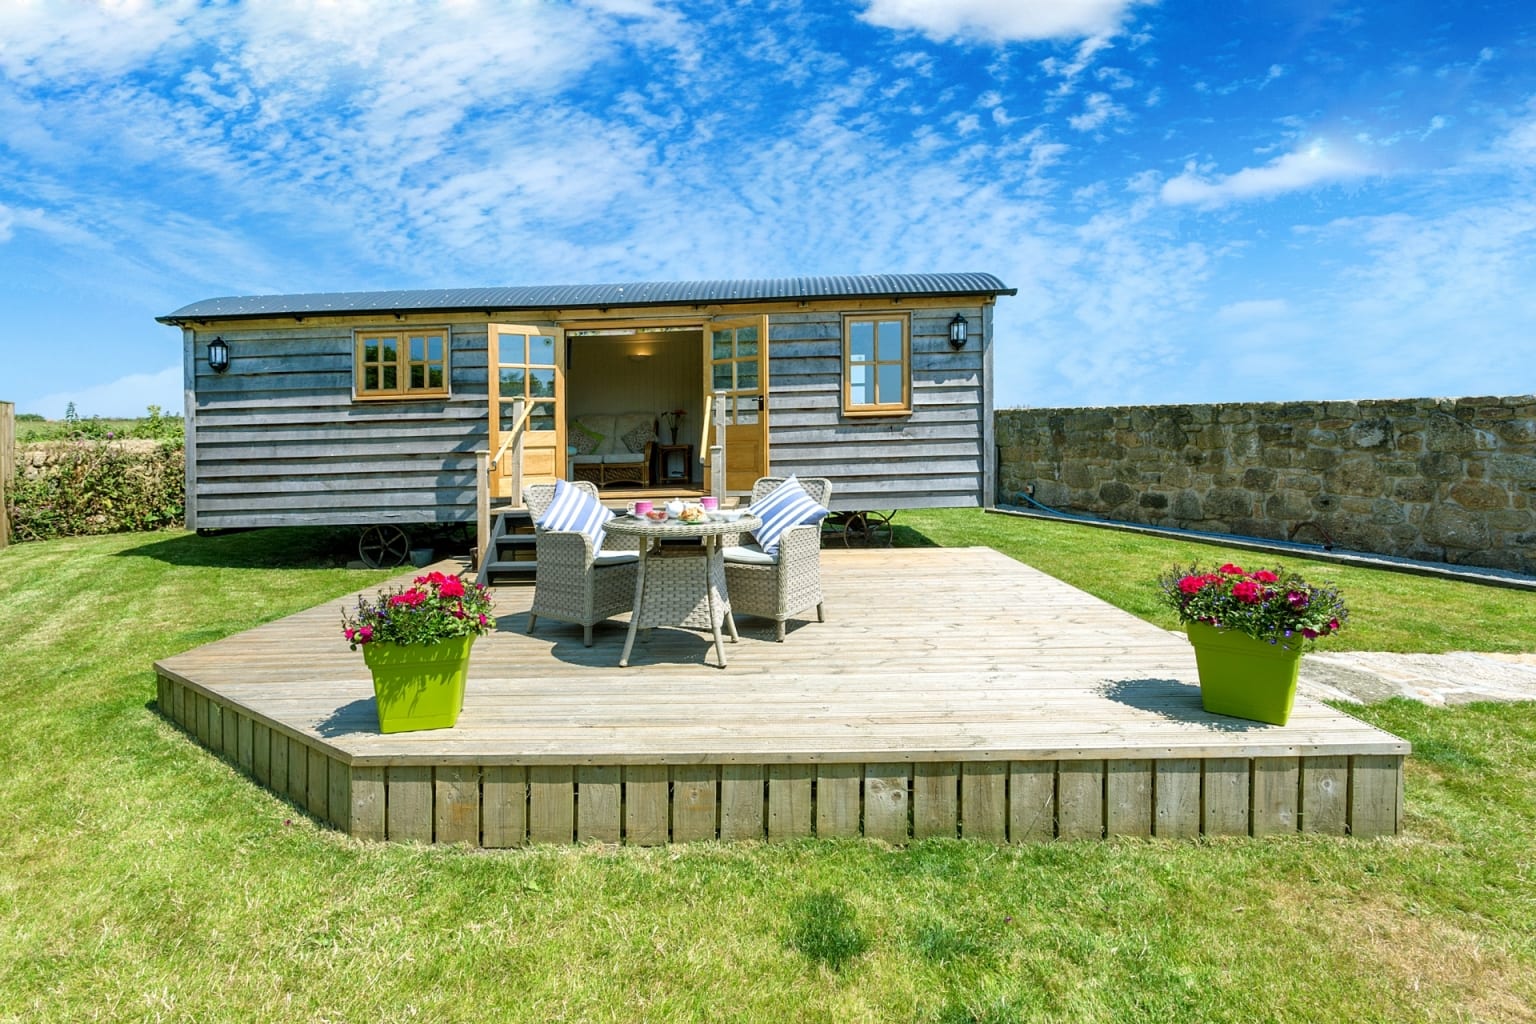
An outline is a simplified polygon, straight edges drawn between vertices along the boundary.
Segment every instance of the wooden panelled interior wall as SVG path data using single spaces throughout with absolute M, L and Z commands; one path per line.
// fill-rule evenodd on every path
M 569 339 L 570 360 L 567 369 L 567 396 L 570 418 L 589 413 L 661 412 L 682 408 L 685 412 L 685 443 L 697 443 L 697 429 L 703 413 L 702 339 L 698 332 L 669 332 L 655 335 L 579 336 Z
M 773 473 L 829 477 L 833 482 L 833 507 L 851 509 L 970 507 L 985 503 L 984 394 L 983 310 L 981 306 L 912 308 L 912 410 L 909 416 L 851 418 L 841 415 L 842 321 L 837 312 L 774 314 L 770 319 L 770 441 Z M 948 343 L 948 323 L 958 311 L 971 323 L 971 338 L 958 353 Z
M 472 520 L 475 508 L 475 450 L 487 444 L 486 337 L 484 323 L 454 324 L 450 336 L 451 397 L 426 400 L 353 401 L 353 346 L 351 325 L 301 324 L 261 329 L 210 328 L 197 331 L 196 350 L 200 353 L 215 333 L 230 345 L 231 366 L 223 375 L 210 372 L 201 356 L 194 360 L 196 396 L 194 444 L 197 527 L 399 523 Z

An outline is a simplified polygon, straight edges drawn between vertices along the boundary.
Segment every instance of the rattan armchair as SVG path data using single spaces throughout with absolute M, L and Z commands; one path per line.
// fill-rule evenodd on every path
M 583 645 L 593 646 L 593 625 L 632 608 L 638 568 L 638 552 L 634 549 L 634 539 L 608 535 L 601 554 L 595 554 L 590 537 L 578 532 L 536 530 L 536 563 L 535 593 L 528 624 L 530 635 L 540 617 L 583 626 Z M 522 500 L 537 521 L 553 501 L 554 485 L 540 484 L 525 486 Z M 597 498 L 597 488 L 587 481 L 570 484 Z
M 755 544 L 730 544 L 724 548 L 726 583 L 733 613 L 774 619 L 776 626 L 776 641 L 784 641 L 786 620 L 814 606 L 818 622 L 825 622 L 820 573 L 820 523 L 792 527 L 783 533 L 776 555 L 767 555 Z M 828 479 L 800 477 L 798 481 L 810 497 L 825 507 L 829 505 L 832 485 Z M 781 484 L 784 478 L 764 477 L 754 483 L 752 502 L 757 502 Z

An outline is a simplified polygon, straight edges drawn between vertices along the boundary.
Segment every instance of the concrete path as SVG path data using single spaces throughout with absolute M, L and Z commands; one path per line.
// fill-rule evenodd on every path
M 1320 652 L 1303 655 L 1299 684 L 1300 691 L 1316 698 L 1372 703 L 1395 697 L 1403 697 L 1439 706 L 1481 701 L 1509 701 L 1536 700 L 1536 654 L 1489 654 L 1458 652 L 1440 655 L 1357 652 Z

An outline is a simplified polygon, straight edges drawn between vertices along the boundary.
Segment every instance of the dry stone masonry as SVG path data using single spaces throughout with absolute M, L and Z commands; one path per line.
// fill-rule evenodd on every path
M 1052 508 L 1125 521 L 1314 543 L 1330 542 L 1340 548 L 1536 574 L 1536 395 L 1510 397 L 1000 410 L 996 426 L 999 449 L 999 501 L 1019 504 L 1021 492 Z

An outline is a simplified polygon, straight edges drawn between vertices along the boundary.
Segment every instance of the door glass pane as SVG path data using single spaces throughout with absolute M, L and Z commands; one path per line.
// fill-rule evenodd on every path
M 733 402 L 735 406 L 734 421 L 735 425 L 750 425 L 758 423 L 759 415 L 756 397 L 747 395 L 734 397 Z
M 554 431 L 556 428 L 553 404 L 546 402 L 537 402 L 530 417 L 528 429 L 535 431 Z
M 898 361 L 902 358 L 901 346 L 902 324 L 898 321 L 881 321 L 878 326 L 878 345 L 877 358 L 881 361 Z
M 730 390 L 733 386 L 734 382 L 732 370 L 734 365 L 730 362 L 714 364 L 712 378 L 713 390 Z
M 503 332 L 499 332 L 499 361 L 506 363 L 527 363 L 527 356 L 524 335 Z
M 529 355 L 528 362 L 534 364 L 553 365 L 555 361 L 554 337 L 549 335 L 535 335 L 528 338 Z
M 525 371 L 519 368 L 502 367 L 499 372 L 500 380 L 500 396 L 505 397 L 525 397 Z
M 898 363 L 880 364 L 878 376 L 878 396 L 877 401 L 881 404 L 898 404 L 902 402 L 903 389 L 902 384 L 902 366 Z
M 500 405 L 499 428 L 500 432 L 506 432 L 511 431 L 516 424 L 517 420 L 514 405 L 509 402 L 502 402 Z
M 758 367 L 756 362 L 743 360 L 737 363 L 737 387 L 744 391 L 758 389 Z
M 756 356 L 758 348 L 758 331 L 755 326 L 741 327 L 736 331 L 737 353 L 739 357 Z
M 528 373 L 529 379 L 529 397 L 553 397 L 555 393 L 555 371 L 551 369 L 530 369 Z
M 712 358 L 716 360 L 729 359 L 733 356 L 732 331 L 712 331 Z

